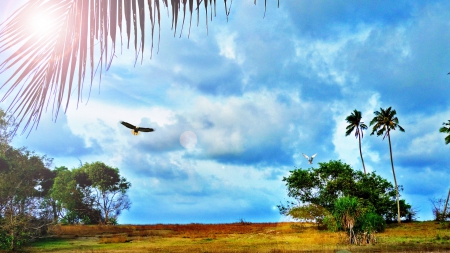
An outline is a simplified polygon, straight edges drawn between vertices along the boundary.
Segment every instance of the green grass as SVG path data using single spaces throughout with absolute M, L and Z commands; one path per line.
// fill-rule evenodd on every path
M 203 252 L 262 252 L 277 253 L 300 252 L 335 252 L 339 250 L 347 250 L 354 252 L 450 252 L 450 230 L 435 222 L 414 222 L 399 225 L 395 224 L 388 225 L 385 232 L 377 234 L 377 243 L 373 245 L 354 246 L 345 243 L 346 234 L 342 233 L 336 233 L 320 230 L 312 224 L 295 224 L 291 223 L 219 224 L 157 225 L 134 226 L 130 225 L 108 226 L 57 226 L 51 229 L 51 237 L 34 243 L 29 247 L 24 249 L 28 252 Z

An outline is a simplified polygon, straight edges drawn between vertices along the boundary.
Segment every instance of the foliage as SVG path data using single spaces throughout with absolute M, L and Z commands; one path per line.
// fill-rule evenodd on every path
M 360 171 L 355 171 L 348 165 L 338 160 L 332 160 L 325 163 L 319 163 L 319 168 L 299 169 L 292 171 L 288 177 L 284 177 L 283 180 L 286 184 L 288 192 L 288 196 L 294 198 L 300 203 L 306 204 L 311 203 L 322 207 L 333 213 L 336 199 L 343 197 L 355 197 L 364 202 L 364 206 L 371 206 L 374 212 L 387 220 L 391 220 L 395 219 L 395 190 L 391 183 L 377 175 L 374 172 L 366 174 Z M 280 205 L 278 206 L 282 214 L 288 214 L 295 204 L 291 203 L 286 206 Z M 403 207 L 402 218 L 411 215 L 410 206 L 405 204 Z
M 319 226 L 323 225 L 323 220 L 324 220 L 326 216 L 330 215 L 330 213 L 324 208 L 318 205 L 310 203 L 310 204 L 303 205 L 294 207 L 288 211 L 288 214 L 294 218 L 304 222 L 314 222 Z
M 346 127 L 346 136 L 350 135 L 354 130 L 355 132 L 355 137 L 358 138 L 360 155 L 363 166 L 364 173 L 366 174 L 366 170 L 363 157 L 362 155 L 361 144 L 361 140 L 363 137 L 363 130 L 367 130 L 367 125 L 363 122 L 361 121 L 362 117 L 361 112 L 355 109 L 350 115 L 346 117 L 346 121 L 350 124 Z
M 134 39 L 133 44 L 137 61 L 140 54 L 142 62 L 146 35 L 146 18 L 150 18 L 151 36 L 152 44 L 150 50 L 153 51 L 153 38 L 156 24 L 160 28 L 162 6 L 166 8 L 168 16 L 172 16 L 172 28 L 176 35 L 180 12 L 183 14 L 180 36 L 183 29 L 186 13 L 190 14 L 189 31 L 192 21 L 192 15 L 197 11 L 197 24 L 202 4 L 206 15 L 206 28 L 208 24 L 208 14 L 213 17 L 213 6 L 215 16 L 216 0 L 189 0 L 118 1 L 104 0 L 106 1 L 86 0 L 81 1 L 67 0 L 55 1 L 37 0 L 29 1 L 10 16 L 5 22 L 0 24 L 0 52 L 16 50 L 0 64 L 0 73 L 13 68 L 12 74 L 1 87 L 10 87 L 2 101 L 12 94 L 16 94 L 8 111 L 16 113 L 20 123 L 28 116 L 24 131 L 29 125 L 33 126 L 37 124 L 46 104 L 53 103 L 55 119 L 63 106 L 67 110 L 72 91 L 77 90 L 77 104 L 82 98 L 83 83 L 86 75 L 90 76 L 91 86 L 97 69 L 102 74 L 103 70 L 108 70 L 116 54 L 116 46 L 118 37 L 122 38 L 122 28 L 126 27 L 127 49 L 130 45 L 131 27 L 134 31 Z M 50 19 L 51 24 L 37 32 L 30 32 L 30 17 L 45 15 Z M 231 1 L 224 0 L 226 17 L 230 13 Z M 29 88 L 20 89 L 24 86 Z
M 398 118 L 394 115 L 396 115 L 396 110 L 392 110 L 392 107 L 390 107 L 386 109 L 380 108 L 380 111 L 376 111 L 374 112 L 375 116 L 370 122 L 370 126 L 374 125 L 373 126 L 371 135 L 372 135 L 376 132 L 377 136 L 380 136 L 384 134 L 383 139 L 387 136 L 389 136 L 391 130 L 396 130 L 397 127 L 401 132 L 402 132 L 406 131 L 399 125 L 399 121 Z
M 59 168 L 55 180 L 51 193 L 56 202 L 60 215 L 61 222 L 65 224 L 95 224 L 102 223 L 109 224 L 112 217 L 112 223 L 117 222 L 117 217 L 122 210 L 129 209 L 131 204 L 125 192 L 131 187 L 131 183 L 127 182 L 125 178 L 120 176 L 118 169 L 108 166 L 101 162 L 95 162 L 93 163 L 86 163 L 80 167 L 72 170 L 65 168 Z
M 365 206 L 365 202 L 355 197 L 341 197 L 335 201 L 335 208 L 333 213 L 338 229 L 344 230 L 348 232 L 348 243 L 353 244 L 359 244 L 374 243 L 375 237 L 375 233 L 384 231 L 386 223 L 384 219 L 379 215 L 373 212 L 373 206 Z
M 50 180 L 47 176 L 52 176 L 47 167 L 51 161 L 44 156 L 40 157 L 29 151 L 24 148 L 16 149 L 9 147 L 4 153 L 0 155 L 0 160 L 2 165 L 2 169 L 0 173 L 0 230 L 2 231 L 0 241 L 0 247 L 4 249 L 14 250 L 20 247 L 25 243 L 39 236 L 45 232 L 45 227 L 53 221 L 49 215 L 51 211 L 47 205 L 44 205 L 45 200 L 46 188 L 44 184 Z
M 80 168 L 71 171 L 65 167 L 57 167 L 52 172 L 49 168 L 53 160 L 45 156 L 40 156 L 24 148 L 15 149 L 9 145 L 12 132 L 10 122 L 6 121 L 4 112 L 0 109 L 0 249 L 13 250 L 18 249 L 29 242 L 45 234 L 48 226 L 59 221 L 66 224 L 82 223 L 84 224 L 103 223 L 117 224 L 117 218 L 121 210 L 128 209 L 130 205 L 126 192 L 131 185 L 126 179 L 120 176 L 118 169 L 107 166 L 100 162 L 85 165 Z
M 444 126 L 439 129 L 439 130 L 441 133 L 445 133 L 448 135 L 445 138 L 445 144 L 449 144 L 450 142 L 450 120 L 447 121 L 449 122 L 444 122 L 443 125 Z
M 386 223 L 384 219 L 379 215 L 373 212 L 368 212 L 361 216 L 359 220 L 360 222 L 361 220 L 361 231 L 367 231 L 368 233 L 379 232 L 383 232 L 385 231 Z

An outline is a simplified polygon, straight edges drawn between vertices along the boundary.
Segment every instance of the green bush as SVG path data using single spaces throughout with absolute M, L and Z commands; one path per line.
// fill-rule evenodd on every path
M 325 216 L 323 220 L 323 225 L 325 225 L 328 230 L 334 232 L 338 231 L 339 228 L 337 223 L 336 220 L 332 214 Z
M 358 228 L 363 232 L 371 233 L 378 232 L 384 232 L 386 224 L 386 223 L 383 217 L 373 212 L 367 212 L 369 213 L 365 213 L 363 216 L 362 215 L 358 221 Z

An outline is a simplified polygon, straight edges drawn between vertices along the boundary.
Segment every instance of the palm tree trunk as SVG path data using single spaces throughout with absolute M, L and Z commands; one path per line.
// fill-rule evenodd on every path
M 361 136 L 360 134 L 358 135 L 359 141 L 359 149 L 362 162 L 364 171 L 364 174 L 366 174 L 366 170 L 362 154 L 361 145 Z
M 449 200 L 450 196 L 450 188 L 448 194 L 446 201 L 443 212 L 442 217 L 443 220 L 447 219 L 446 218 L 446 213 Z
M 398 223 L 401 223 L 400 209 L 399 200 L 399 194 L 397 182 L 395 173 L 393 160 L 391 144 L 390 137 L 389 129 L 387 134 L 389 143 L 390 155 L 392 169 L 394 180 L 396 191 L 396 197 L 398 213 Z

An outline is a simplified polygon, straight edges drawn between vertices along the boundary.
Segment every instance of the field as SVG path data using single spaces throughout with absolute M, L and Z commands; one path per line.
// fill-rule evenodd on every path
M 24 249 L 28 252 L 205 252 L 269 252 L 273 253 L 296 252 L 335 252 L 341 250 L 347 250 L 351 252 L 450 252 L 450 228 L 438 223 L 429 221 L 388 225 L 385 232 L 376 234 L 376 245 L 351 246 L 345 243 L 345 234 L 319 230 L 314 224 L 296 223 L 251 223 L 243 222 L 228 224 L 146 225 L 90 226 L 56 226 L 51 228 L 51 236 L 35 243 Z

